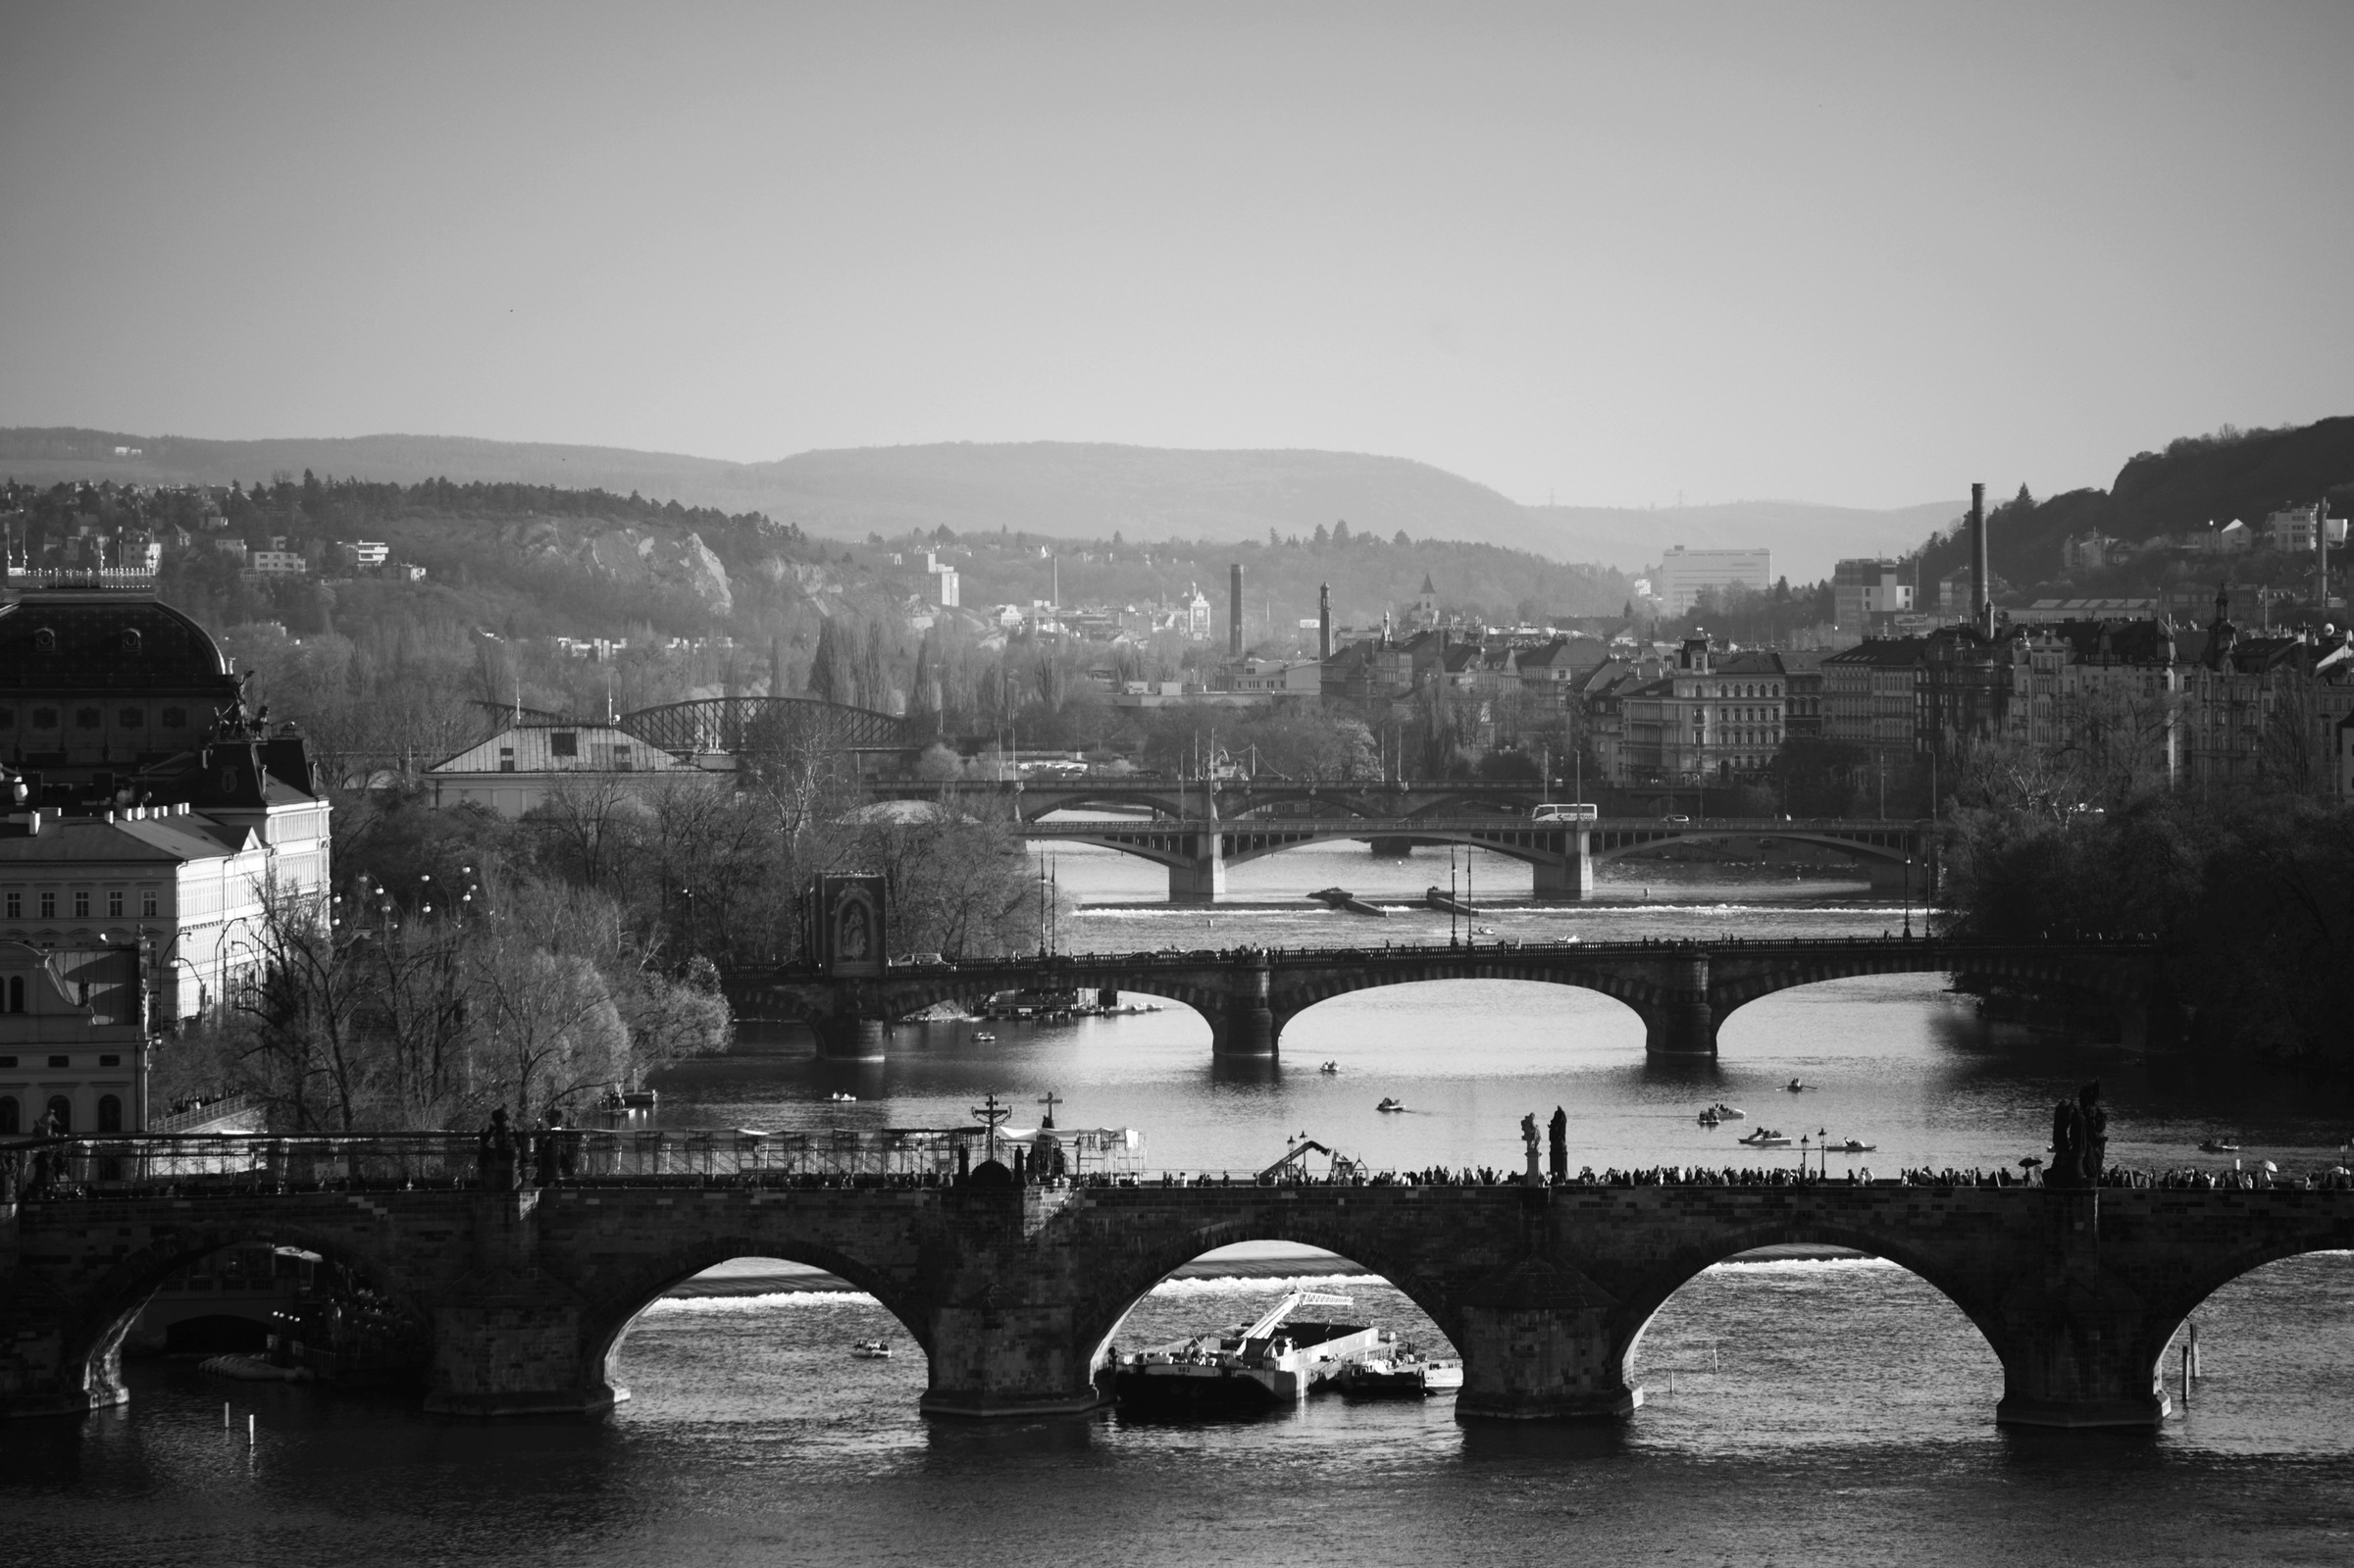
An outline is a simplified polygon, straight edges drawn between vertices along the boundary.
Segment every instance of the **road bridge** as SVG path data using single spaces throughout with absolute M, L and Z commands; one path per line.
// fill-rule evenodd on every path
M 1598 864 L 1680 842 L 1743 840 L 1806 844 L 1859 861 L 1873 887 L 1890 893 L 1926 890 L 1933 841 L 1926 823 L 1744 818 L 1696 824 L 1644 819 L 1561 824 L 1494 813 L 1374 817 L 1337 814 L 1023 821 L 1019 832 L 1033 841 L 1095 844 L 1150 860 L 1168 869 L 1171 903 L 1211 903 L 1225 893 L 1227 867 L 1307 844 L 1351 840 L 1397 844 L 1458 843 L 1488 850 L 1532 866 L 1534 895 L 1542 900 L 1578 900 L 1593 893 Z
M 265 1168 L 180 1180 L 103 1180 L 140 1159 L 130 1140 L 85 1143 L 72 1165 L 92 1179 L 74 1195 L 0 1201 L 0 1415 L 74 1414 L 124 1400 L 118 1346 L 141 1304 L 173 1272 L 220 1247 L 250 1241 L 304 1247 L 344 1265 L 413 1322 L 427 1408 L 479 1417 L 601 1411 L 627 1393 L 615 1385 L 619 1349 L 638 1313 L 700 1269 L 737 1256 L 777 1257 L 825 1268 L 874 1295 L 928 1356 L 927 1412 L 963 1416 L 1039 1416 L 1098 1406 L 1107 1351 L 1135 1302 L 1179 1264 L 1229 1242 L 1275 1239 L 1326 1248 L 1388 1280 L 1433 1319 L 1463 1358 L 1459 1419 L 1625 1417 L 1642 1401 L 1630 1366 L 1648 1321 L 1679 1288 L 1713 1263 L 1771 1242 L 1849 1246 L 1901 1264 L 1946 1295 L 1984 1337 L 2004 1368 L 1999 1422 L 2063 1427 L 2152 1427 L 2167 1413 L 2158 1361 L 2179 1325 L 2210 1293 L 2246 1271 L 2304 1251 L 2354 1247 L 2354 1191 L 1810 1184 L 1433 1187 L 1397 1185 L 1022 1187 L 992 1161 L 963 1186 L 817 1187 L 746 1174 L 604 1180 L 502 1190 L 388 1171 L 355 1139 L 320 1159 L 291 1162 L 284 1139 Z M 471 1165 L 472 1139 L 455 1139 L 447 1162 Z
M 1648 1052 L 1664 1056 L 1714 1056 L 1723 1021 L 1739 1007 L 1779 990 L 1842 978 L 1904 973 L 1951 974 L 2006 983 L 2019 988 L 2097 1001 L 2117 1009 L 2124 1041 L 2136 1050 L 2169 1043 L 2175 1026 L 2166 997 L 2163 951 L 2151 942 L 2130 940 L 2016 944 L 1894 937 L 1854 939 L 1432 944 L 1348 949 L 1245 949 L 1018 957 L 893 969 L 884 979 L 841 981 L 806 969 L 738 970 L 728 977 L 728 992 L 740 1015 L 798 1022 L 811 1026 L 825 1054 L 871 1059 L 885 1054 L 887 1025 L 943 1002 L 971 1006 L 1011 989 L 1107 989 L 1142 992 L 1185 1003 L 1208 1021 L 1214 1053 L 1273 1055 L 1290 1021 L 1322 1001 L 1373 986 L 1460 980 L 1510 980 L 1577 986 L 1611 996 L 1642 1017 Z

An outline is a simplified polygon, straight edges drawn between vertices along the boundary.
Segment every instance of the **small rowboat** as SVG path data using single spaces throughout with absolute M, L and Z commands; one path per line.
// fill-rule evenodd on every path
M 868 1340 L 855 1342 L 850 1350 L 850 1355 L 855 1359 L 878 1360 L 891 1359 L 893 1353 L 887 1341 L 879 1340 Z

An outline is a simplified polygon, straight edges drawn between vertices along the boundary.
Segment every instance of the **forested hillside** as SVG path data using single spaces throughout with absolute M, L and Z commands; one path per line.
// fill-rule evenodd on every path
M 2152 556 L 2091 578 L 2064 579 L 2061 551 L 2065 540 L 2094 531 L 2135 545 L 2238 520 L 2255 529 L 2275 510 L 2327 500 L 2334 517 L 2354 513 L 2354 417 L 2339 417 L 2299 428 L 2239 430 L 2228 427 L 2209 435 L 2177 438 L 2162 452 L 2142 452 L 2124 465 L 2109 490 L 2085 488 L 2039 500 L 2022 487 L 1993 508 L 1988 531 L 1992 571 L 2023 592 L 2145 591 L 2162 580 L 2168 564 Z M 1953 528 L 1933 536 L 1919 556 L 1925 582 L 1967 564 L 1969 545 L 1963 530 Z M 2234 572 L 2244 582 L 2278 564 L 2244 557 L 2210 570 Z

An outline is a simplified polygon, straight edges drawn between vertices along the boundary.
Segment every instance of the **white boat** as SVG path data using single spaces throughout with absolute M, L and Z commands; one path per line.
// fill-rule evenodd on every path
M 998 1037 L 994 1032 L 988 1031 L 976 1031 L 971 1037 L 977 1042 L 995 1042 Z
M 1335 1388 L 1347 1398 L 1418 1398 L 1460 1391 L 1463 1379 L 1460 1361 L 1427 1358 L 1410 1346 L 1397 1346 L 1351 1361 L 1334 1379 Z
M 1293 1320 L 1290 1315 L 1302 1306 L 1350 1306 L 1349 1296 L 1298 1290 L 1288 1293 L 1256 1322 L 1118 1356 L 1114 1364 L 1115 1392 L 1123 1404 L 1185 1408 L 1215 1407 L 1290 1407 L 1338 1376 L 1353 1360 L 1384 1349 L 1383 1336 L 1371 1326 L 1333 1321 Z
M 1793 1139 L 1777 1131 L 1761 1127 L 1738 1140 L 1743 1144 L 1755 1147 L 1785 1147 L 1791 1145 Z
M 1319 1072 L 1325 1075 L 1338 1075 L 1339 1069 L 1336 1062 L 1328 1060 L 1321 1065 Z
M 1731 1106 L 1722 1102 L 1718 1102 L 1711 1108 L 1720 1120 L 1735 1120 L 1746 1119 L 1746 1112 L 1740 1108 Z
M 849 1352 L 854 1359 L 877 1360 L 891 1359 L 893 1352 L 888 1342 L 881 1340 L 868 1340 L 855 1342 Z

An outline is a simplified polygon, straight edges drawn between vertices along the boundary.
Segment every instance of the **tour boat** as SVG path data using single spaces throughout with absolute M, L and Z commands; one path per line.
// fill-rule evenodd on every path
M 1402 1112 L 1407 1109 L 1404 1102 L 1393 1097 L 1384 1097 L 1376 1106 L 1377 1112 L 1385 1113 Z
M 1330 1321 L 1293 1320 L 1290 1315 L 1302 1306 L 1349 1306 L 1351 1297 L 1295 1290 L 1255 1322 L 1117 1356 L 1114 1363 L 1114 1391 L 1122 1404 L 1167 1408 L 1278 1408 L 1296 1405 L 1314 1390 L 1334 1380 L 1353 1360 L 1383 1350 L 1383 1337 L 1373 1326 Z
M 1400 1346 L 1354 1359 L 1343 1368 L 1333 1382 L 1345 1398 L 1417 1398 L 1460 1391 L 1463 1379 L 1460 1361 L 1428 1359 L 1410 1346 Z
M 887 1341 L 880 1340 L 868 1340 L 855 1342 L 850 1351 L 851 1358 L 873 1360 L 891 1359 L 893 1353 Z
M 1758 1147 L 1785 1147 L 1791 1145 L 1792 1139 L 1779 1132 L 1762 1127 L 1738 1140 L 1743 1144 Z

